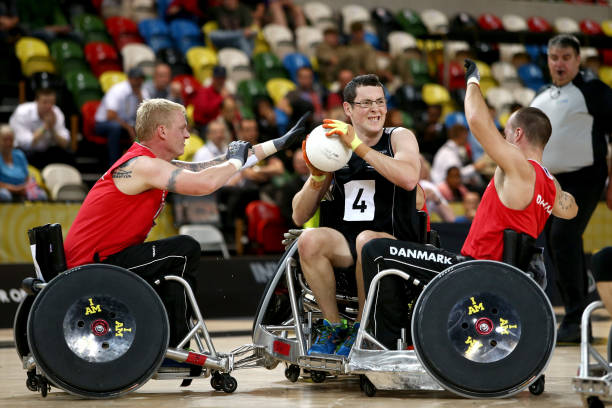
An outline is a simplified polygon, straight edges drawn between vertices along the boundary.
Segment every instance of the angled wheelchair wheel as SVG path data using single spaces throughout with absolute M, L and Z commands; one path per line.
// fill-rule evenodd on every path
M 14 340 L 17 352 L 20 359 L 29 354 L 30 350 L 27 339 L 27 326 L 28 318 L 35 296 L 31 295 L 27 295 L 19 304 L 14 318 L 13 329 Z
M 132 272 L 112 265 L 94 264 L 72 269 L 54 278 L 34 300 L 27 324 L 28 343 L 37 364 L 49 381 L 71 393 L 88 398 L 107 398 L 119 396 L 139 388 L 153 375 L 163 360 L 168 345 L 169 327 L 164 306 L 152 287 Z
M 554 348 L 556 334 L 554 313 L 546 295 L 530 277 L 512 266 L 494 261 L 469 261 L 451 267 L 439 274 L 425 287 L 414 308 L 412 324 L 412 334 L 416 353 L 426 370 L 446 389 L 462 396 L 485 398 L 509 396 L 526 388 L 538 378 L 549 362 Z

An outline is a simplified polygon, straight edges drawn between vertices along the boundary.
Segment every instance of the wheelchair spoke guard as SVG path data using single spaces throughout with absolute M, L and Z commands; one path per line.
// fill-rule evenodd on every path
M 90 398 L 105 398 L 114 397 L 133 391 L 145 383 L 155 372 L 163 360 L 168 344 L 169 333 L 167 316 L 162 302 L 151 286 L 138 276 L 124 269 L 111 265 L 94 264 L 72 269 L 54 278 L 34 300 L 27 325 L 27 334 L 29 345 L 38 366 L 53 384 L 71 393 Z
M 555 320 L 552 308 L 545 294 L 531 278 L 519 270 L 509 265 L 493 261 L 469 261 L 451 267 L 438 275 L 427 285 L 418 299 L 413 312 L 412 333 L 416 353 L 426 370 L 447 390 L 463 396 L 486 398 L 508 396 L 520 391 L 532 383 L 545 368 L 551 358 L 555 343 Z

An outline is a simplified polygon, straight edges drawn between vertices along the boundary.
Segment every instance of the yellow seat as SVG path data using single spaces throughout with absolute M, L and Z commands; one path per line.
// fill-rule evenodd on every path
M 102 73 L 99 79 L 100 84 L 103 92 L 105 93 L 114 85 L 127 79 L 127 75 L 123 72 L 119 71 L 107 71 Z
M 491 67 L 486 63 L 482 61 L 475 61 L 481 78 L 492 78 L 492 74 Z
M 50 56 L 49 49 L 45 42 L 37 38 L 31 37 L 23 37 L 15 44 L 15 51 L 17 56 L 20 61 L 23 68 L 28 59 L 34 56 L 41 56 L 46 57 Z
M 424 102 L 428 105 L 443 105 L 450 102 L 451 100 L 448 90 L 441 85 L 432 83 L 427 84 L 423 85 L 422 92 Z
M 195 123 L 194 120 L 194 105 L 192 104 L 190 104 L 186 106 L 186 116 L 188 123 L 189 126 L 193 127 Z
M 186 54 L 187 62 L 192 69 L 198 81 L 202 82 L 206 79 L 212 76 L 213 67 L 218 64 L 218 59 L 217 54 L 214 49 L 208 47 L 194 46 L 189 49 Z
M 487 91 L 492 88 L 498 86 L 497 82 L 491 77 L 485 77 L 480 79 L 480 87 L 483 94 L 484 95 L 486 95 Z
M 29 77 L 38 72 L 46 72 L 54 74 L 56 73 L 56 68 L 53 59 L 49 56 L 34 55 L 29 58 L 22 66 L 22 72 L 24 76 Z
M 604 20 L 603 22 L 602 20 L 601 26 L 602 30 L 606 36 L 611 37 L 612 37 L 612 20 Z
M 600 79 L 609 86 L 612 86 L 612 66 L 603 66 L 599 68 L 598 74 Z
M 217 22 L 215 21 L 209 21 L 202 26 L 202 30 L 204 34 L 206 46 L 214 50 L 215 49 L 210 39 L 209 34 L 212 31 L 218 30 L 219 26 Z
M 191 133 L 185 144 L 184 153 L 178 157 L 178 160 L 183 161 L 191 161 L 196 152 L 205 144 L 203 140 L 195 133 Z
M 40 170 L 39 170 L 35 167 L 31 165 L 28 165 L 28 173 L 30 177 L 34 178 L 36 182 L 41 188 L 46 189 Z
M 505 127 L 508 120 L 511 114 L 512 113 L 508 111 L 504 111 L 499 115 L 498 120 L 501 126 L 504 127 Z
M 296 85 L 291 80 L 284 78 L 273 78 L 268 80 L 266 84 L 266 90 L 269 96 L 271 97 L 275 104 L 278 104 L 281 99 L 289 92 L 296 89 Z

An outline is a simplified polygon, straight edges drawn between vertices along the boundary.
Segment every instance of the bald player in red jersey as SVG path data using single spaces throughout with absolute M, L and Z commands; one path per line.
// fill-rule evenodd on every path
M 465 112 L 470 129 L 488 154 L 498 165 L 493 178 L 486 189 L 460 255 L 428 246 L 386 238 L 372 240 L 361 246 L 363 274 L 366 288 L 378 271 L 390 268 L 405 270 L 410 274 L 426 281 L 451 265 L 470 259 L 502 260 L 504 230 L 509 229 L 526 234 L 535 240 L 542 231 L 550 214 L 565 219 L 572 219 L 577 214 L 577 206 L 572 195 L 562 190 L 559 184 L 541 163 L 543 151 L 551 133 L 551 126 L 548 117 L 537 108 L 522 108 L 511 115 L 502 134 L 498 131 L 488 113 L 488 109 L 479 87 L 479 74 L 476 64 L 470 60 L 465 60 L 467 88 L 465 103 Z M 387 277 L 398 281 L 396 285 L 384 285 L 391 290 L 378 294 L 374 318 L 375 336 L 388 347 L 394 348 L 402 327 L 409 327 L 405 321 L 406 307 L 411 300 L 405 282 L 400 277 Z

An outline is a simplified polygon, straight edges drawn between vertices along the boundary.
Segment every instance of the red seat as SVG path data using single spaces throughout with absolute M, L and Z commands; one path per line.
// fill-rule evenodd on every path
M 144 41 L 142 37 L 138 34 L 126 33 L 127 34 L 122 34 L 115 38 L 114 40 L 116 47 L 120 50 L 122 50 L 125 45 L 129 44 L 138 43 L 142 44 Z
M 122 69 L 117 52 L 113 46 L 109 44 L 100 42 L 87 43 L 84 49 L 85 53 L 85 57 L 89 64 L 94 74 L 98 77 L 104 72 L 111 70 L 115 70 L 122 71 Z
M 448 76 L 449 82 L 448 89 L 451 91 L 458 89 L 465 89 L 466 87 L 464 73 L 464 67 L 460 62 L 456 61 L 449 61 L 448 68 Z M 438 84 L 444 84 L 444 64 L 442 63 L 438 65 Z
M 597 21 L 589 19 L 585 19 L 581 21 L 579 25 L 581 30 L 583 34 L 588 35 L 600 35 L 603 33 L 600 25 Z
M 185 105 L 188 105 L 191 101 L 191 99 L 197 90 L 203 86 L 194 76 L 187 74 L 181 74 L 183 75 L 178 75 L 173 78 L 172 82 L 179 82 L 181 85 L 182 93 L 182 97 Z
M 487 31 L 499 30 L 503 30 L 503 24 L 501 19 L 497 16 L 491 13 L 483 13 L 478 19 L 478 23 L 481 29 Z
M 137 24 L 133 21 L 127 18 L 120 16 L 114 16 L 106 19 L 105 24 L 110 35 L 116 40 L 120 36 L 126 34 L 139 34 L 138 28 Z
M 285 222 L 281 215 L 279 207 L 273 204 L 257 200 L 248 204 L 246 208 L 247 224 L 247 234 L 249 238 L 255 245 L 257 253 L 275 253 L 282 252 L 284 249 L 282 242 L 283 233 L 287 230 Z
M 101 102 L 99 101 L 88 101 L 81 106 L 82 122 L 82 129 L 84 138 L 90 142 L 103 145 L 107 145 L 107 140 L 105 137 L 99 136 L 94 133 L 95 119 L 95 114 Z
M 603 65 L 610 66 L 612 66 L 612 49 L 600 49 L 599 52 Z
M 527 23 L 528 27 L 531 32 L 542 33 L 552 32 L 552 27 L 550 23 L 545 19 L 541 17 L 537 16 L 532 17 L 528 18 Z

